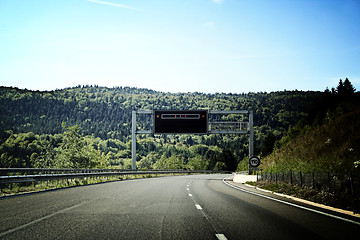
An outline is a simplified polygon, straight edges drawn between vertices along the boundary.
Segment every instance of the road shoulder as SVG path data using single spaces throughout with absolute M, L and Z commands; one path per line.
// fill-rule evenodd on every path
M 236 174 L 231 178 L 223 179 L 227 183 L 231 185 L 241 189 L 259 194 L 270 197 L 280 200 L 285 201 L 307 207 L 318 209 L 324 211 L 331 212 L 337 214 L 345 215 L 355 221 L 360 222 L 360 215 L 353 212 L 317 203 L 291 196 L 271 191 L 247 184 L 245 183 L 248 181 L 256 181 L 256 175 L 244 175 Z M 248 180 L 252 178 L 254 180 Z

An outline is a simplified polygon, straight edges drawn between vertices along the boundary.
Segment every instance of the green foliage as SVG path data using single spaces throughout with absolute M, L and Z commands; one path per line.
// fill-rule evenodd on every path
M 167 158 L 165 155 L 162 155 L 160 159 L 154 163 L 154 169 L 163 169 L 176 170 L 180 170 L 184 169 L 185 164 L 184 162 L 184 158 L 175 156 L 176 155 Z
M 50 167 L 53 160 L 53 156 L 54 154 L 53 149 L 61 142 L 61 138 L 58 134 L 53 136 L 47 135 L 37 135 L 32 132 L 26 133 L 21 133 L 15 134 L 11 131 L 6 131 L 3 135 L 1 140 L 0 149 L 0 167 Z
M 143 89 L 124 87 L 109 88 L 94 86 L 82 86 L 53 91 L 32 91 L 6 87 L 0 87 L 0 167 L 100 167 L 109 166 L 127 169 L 131 167 L 131 112 L 138 104 L 144 109 L 175 109 L 254 110 L 255 136 L 255 154 L 265 156 L 271 153 L 274 148 L 279 148 L 309 129 L 310 123 L 318 126 L 325 122 L 331 122 L 337 115 L 348 111 L 352 104 L 338 104 L 340 98 L 349 102 L 347 96 L 355 91 L 348 78 L 334 90 L 322 92 L 287 91 L 266 93 L 228 94 L 223 93 L 207 94 L 197 92 L 193 93 L 166 93 Z M 239 160 L 248 158 L 248 136 L 238 135 L 137 135 L 137 167 L 144 169 L 158 168 L 183 169 L 223 169 L 232 171 L 246 166 L 245 161 Z M 226 116 L 210 116 L 210 121 L 247 121 L 249 116 L 228 115 Z M 142 115 L 137 127 L 140 130 L 149 129 L 152 124 L 152 119 Z
M 273 151 L 274 145 L 275 145 L 276 137 L 273 132 L 269 131 L 265 137 L 263 141 L 260 146 L 261 151 L 264 157 L 265 156 L 269 154 Z
M 239 162 L 236 170 L 238 172 L 243 171 L 247 171 L 248 169 L 248 158 L 245 158 Z
M 155 92 L 150 90 L 124 87 L 109 88 L 85 86 L 46 92 L 23 90 L 15 88 L 0 87 L 0 111 L 2 118 L 0 122 L 0 130 L 5 131 L 12 129 L 15 133 L 28 132 L 33 132 L 37 134 L 58 134 L 62 132 L 61 122 L 66 122 L 71 125 L 79 125 L 81 129 L 81 135 L 90 136 L 104 140 L 117 140 L 125 144 L 129 141 L 131 133 L 131 111 L 135 109 L 137 105 L 141 105 L 143 109 L 201 109 L 224 110 L 254 110 L 254 118 L 258 138 L 257 146 L 270 129 L 283 133 L 288 129 L 289 125 L 293 125 L 307 113 L 312 103 L 325 94 L 318 92 L 289 91 L 266 93 L 230 94 L 218 93 L 214 94 L 194 93 L 169 93 Z M 206 145 L 214 145 L 222 142 L 223 135 L 207 139 Z M 235 116 L 229 115 L 216 120 L 247 120 L 247 116 Z M 193 146 L 194 137 L 186 136 L 182 142 Z M 138 129 L 143 129 L 151 125 L 151 120 L 139 123 Z M 236 148 L 236 155 L 242 158 L 245 154 L 240 152 L 240 148 Z
M 226 164 L 223 162 L 216 162 L 215 166 L 213 170 L 216 171 L 224 171 L 228 170 Z
M 107 156 L 99 150 L 95 149 L 93 145 L 94 143 L 92 139 L 86 141 L 86 139 L 79 134 L 81 128 L 77 125 L 71 126 L 67 126 L 66 123 L 62 123 L 62 127 L 64 128 L 63 138 L 62 142 L 57 150 L 56 161 L 56 168 L 103 168 L 107 166 L 109 161 Z
M 65 130 L 63 134 L 48 135 L 46 134 L 39 135 L 32 132 L 15 134 L 10 131 L 4 132 L 0 147 L 0 167 L 11 167 L 15 168 L 22 167 L 49 168 L 49 167 L 66 168 L 83 168 L 106 167 L 109 163 L 109 157 L 99 150 L 94 148 L 94 140 L 91 138 L 84 138 L 79 134 L 80 128 L 79 126 L 67 126 L 63 124 L 64 130 Z
M 223 171 L 221 170 L 228 171 L 235 171 L 237 167 L 237 160 L 233 153 L 229 150 L 223 150 L 220 154 L 214 155 L 211 157 L 210 161 L 210 165 L 213 163 L 215 163 L 213 169 L 217 171 Z
M 208 161 L 204 160 L 201 156 L 197 156 L 190 158 L 188 162 L 187 168 L 190 170 L 201 170 L 208 169 Z
M 266 171 L 275 172 L 290 171 L 288 170 L 310 172 L 316 171 L 321 172 L 350 172 L 359 171 L 358 164 L 360 157 L 360 135 L 358 134 L 360 131 L 360 94 L 349 90 L 346 97 L 339 95 L 343 86 L 341 81 L 338 88 L 339 93 L 333 91 L 327 106 L 322 109 L 317 118 L 313 118 L 314 122 L 308 122 L 302 121 L 289 130 L 286 136 L 277 143 L 277 149 L 270 155 L 262 160 L 262 166 Z

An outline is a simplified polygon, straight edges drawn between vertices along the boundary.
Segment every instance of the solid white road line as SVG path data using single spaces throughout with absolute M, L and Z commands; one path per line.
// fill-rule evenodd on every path
M 221 240 L 226 240 L 228 239 L 224 236 L 226 235 L 220 234 L 215 234 L 218 239 Z
M 306 207 L 292 203 L 288 202 L 278 199 L 264 195 L 246 190 L 228 183 L 225 181 L 225 177 L 222 181 L 227 185 L 238 190 L 248 193 L 265 198 L 275 201 L 285 204 L 302 209 L 320 214 L 337 219 L 349 222 L 355 224 L 360 225 L 360 222 L 358 222 L 348 219 L 334 215 L 317 210 Z

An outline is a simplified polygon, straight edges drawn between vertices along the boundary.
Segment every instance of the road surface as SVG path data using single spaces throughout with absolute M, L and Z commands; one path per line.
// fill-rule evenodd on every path
M 64 189 L 3 199 L 0 200 L 0 239 L 180 239 L 346 239 L 360 234 L 360 224 L 353 219 L 347 220 L 340 215 L 330 212 L 323 213 L 319 209 L 313 210 L 296 205 L 289 204 L 266 197 L 254 194 L 228 186 L 223 179 L 232 175 L 187 175 L 122 181 Z

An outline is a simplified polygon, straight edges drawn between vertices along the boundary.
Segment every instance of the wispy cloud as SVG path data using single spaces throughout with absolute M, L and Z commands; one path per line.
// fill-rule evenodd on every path
M 100 4 L 107 5 L 115 7 L 128 9 L 133 10 L 139 11 L 142 10 L 134 7 L 133 7 L 121 4 L 111 2 L 96 0 L 87 0 L 87 1 Z
M 225 1 L 223 0 L 211 0 L 215 3 L 217 4 L 221 4 Z

